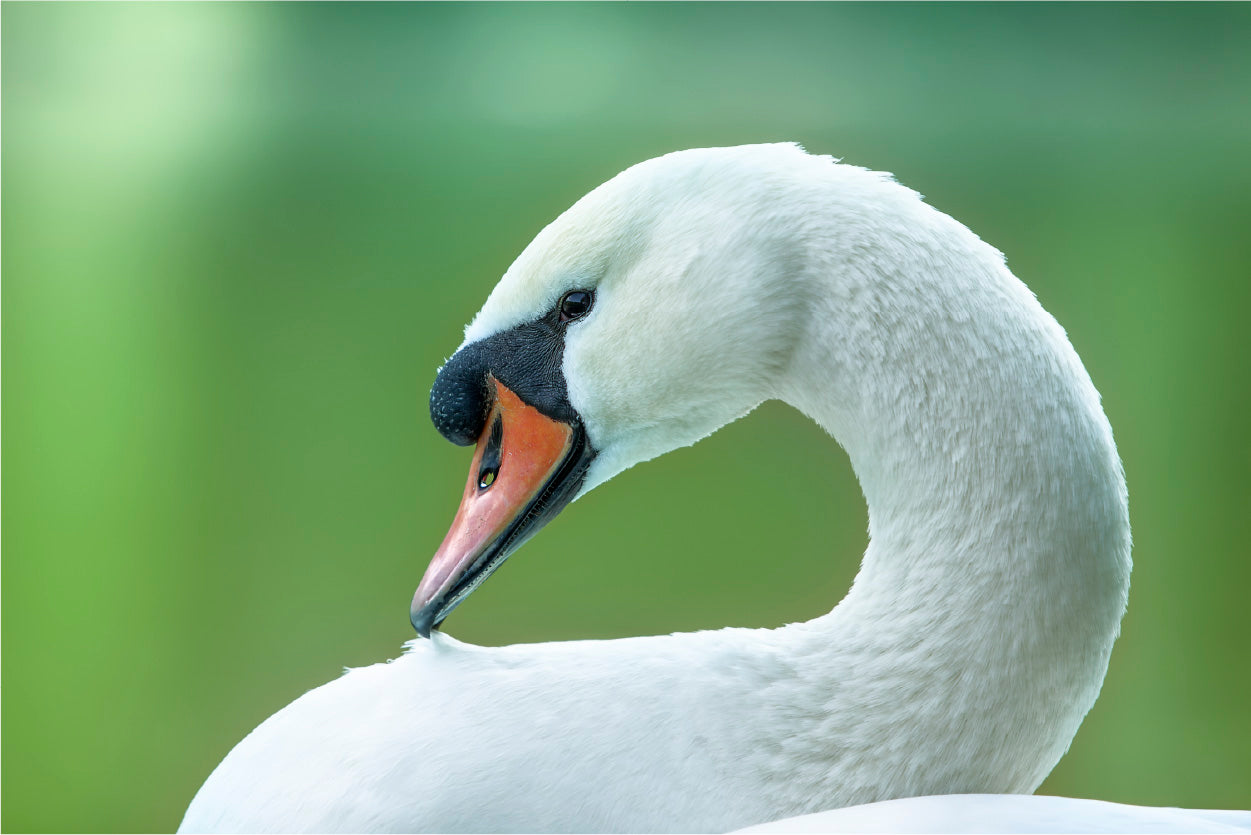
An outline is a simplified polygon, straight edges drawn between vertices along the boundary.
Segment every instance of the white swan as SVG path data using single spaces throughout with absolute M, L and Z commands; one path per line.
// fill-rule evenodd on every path
M 478 445 L 460 512 L 414 597 L 413 622 L 423 634 L 395 661 L 358 669 L 297 699 L 240 742 L 204 784 L 186 814 L 181 831 L 721 831 L 849 805 L 923 795 L 1032 792 L 1057 762 L 1098 693 L 1127 598 L 1131 538 L 1120 462 L 1095 389 L 1063 331 L 991 247 L 885 175 L 835 163 L 787 144 L 683 151 L 637 165 L 587 195 L 537 236 L 502 278 L 434 384 L 430 411 L 441 432 L 458 443 Z M 734 629 L 667 636 L 479 648 L 429 630 L 562 505 L 634 464 L 695 441 L 773 397 L 795 405 L 836 437 L 848 453 L 868 501 L 871 542 L 851 591 L 827 616 L 771 630 Z M 1083 801 L 1012 798 L 998 829 L 1027 828 L 1042 803 L 1062 814 L 1091 814 Z M 948 813 L 978 812 L 988 801 L 957 797 L 929 799 Z

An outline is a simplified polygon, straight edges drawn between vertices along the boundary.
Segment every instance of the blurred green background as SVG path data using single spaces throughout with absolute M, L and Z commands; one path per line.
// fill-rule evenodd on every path
M 857 164 L 891 171 L 997 247 L 1067 329 L 1102 393 L 1128 472 L 1136 545 L 1131 605 L 1102 696 L 1043 791 L 1143 804 L 1251 806 L 1250 440 L 1251 6 L 1103 6 L 3 4 L 3 828 L 11 830 L 170 830 L 219 758 L 263 718 L 342 668 L 389 658 L 409 636 L 408 599 L 456 507 L 470 455 L 435 434 L 424 411 L 432 376 L 499 275 L 534 234 L 576 198 L 629 164 L 676 148 L 788 139 Z M 770 403 L 707 441 L 627 473 L 566 512 L 448 621 L 457 638 L 487 644 L 780 623 L 822 614 L 846 592 L 865 542 L 864 505 L 843 453 L 793 410 Z

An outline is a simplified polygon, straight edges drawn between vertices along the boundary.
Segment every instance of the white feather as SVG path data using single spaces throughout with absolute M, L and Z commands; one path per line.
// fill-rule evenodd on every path
M 996 795 L 949 795 L 890 800 L 787 819 L 739 830 L 744 833 L 912 833 L 932 835 L 943 833 L 1236 833 L 1251 831 L 1251 813 L 1242 811 L 1202 810 L 1134 806 L 1093 800 L 1041 796 Z

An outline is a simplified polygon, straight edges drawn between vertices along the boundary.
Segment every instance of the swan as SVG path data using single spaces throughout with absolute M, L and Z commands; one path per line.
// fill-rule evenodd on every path
M 1194 818 L 1184 827 L 1164 811 L 1049 798 L 984 796 L 1031 794 L 1058 761 L 1098 694 L 1127 601 L 1131 544 L 1125 480 L 1100 397 L 1064 332 L 990 245 L 889 176 L 810 154 L 792 143 L 680 151 L 635 165 L 586 195 L 540 233 L 507 270 L 436 377 L 429 400 L 433 424 L 447 439 L 475 449 L 459 512 L 413 596 L 411 618 L 419 636 L 393 661 L 355 669 L 301 697 L 262 723 L 227 755 L 191 802 L 179 831 L 723 831 L 831 810 L 773 826 L 849 827 L 868 831 L 873 820 L 916 830 L 921 818 L 972 830 L 988 809 L 998 830 L 1027 829 L 1045 807 L 1051 829 L 1097 830 L 1102 819 L 1133 829 L 1251 826 L 1251 818 Z M 822 426 L 847 452 L 868 503 L 870 541 L 852 588 L 827 615 L 783 627 L 483 648 L 459 642 L 437 628 L 456 606 L 565 505 L 632 465 L 695 442 L 771 398 L 786 401 Z

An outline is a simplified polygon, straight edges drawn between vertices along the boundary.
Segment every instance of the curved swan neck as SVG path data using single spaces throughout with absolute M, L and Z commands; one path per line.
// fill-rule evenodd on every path
M 850 594 L 828 615 L 795 628 L 814 659 L 811 670 L 831 688 L 832 715 L 854 716 L 860 726 L 846 738 L 868 741 L 909 738 L 908 763 L 923 749 L 930 757 L 926 779 L 950 792 L 952 768 L 968 768 L 970 784 L 999 768 L 1004 791 L 1032 791 L 1058 760 L 1098 693 L 1128 593 L 1130 541 L 1125 488 L 1118 456 L 1095 388 L 1059 325 L 1007 269 L 1000 254 L 951 218 L 922 203 L 914 193 L 871 172 L 837 166 L 842 183 L 830 198 L 849 204 L 807 224 L 801 244 L 812 251 L 800 280 L 814 305 L 778 395 L 817 421 L 846 448 L 869 506 L 870 544 Z M 901 699 L 909 711 L 847 710 L 844 705 L 889 703 Z M 824 254 L 843 253 L 835 264 Z

